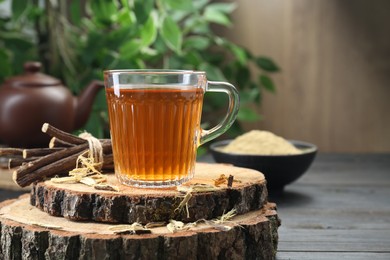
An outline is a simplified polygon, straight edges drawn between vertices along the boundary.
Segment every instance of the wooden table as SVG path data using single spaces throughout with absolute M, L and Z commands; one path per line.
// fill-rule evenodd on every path
M 278 203 L 278 213 L 283 221 L 279 231 L 280 238 L 277 259 L 366 259 L 390 259 L 390 154 L 361 154 L 357 155 L 341 154 L 319 154 L 309 171 L 298 181 L 286 187 L 283 194 L 271 197 L 270 200 Z M 17 196 L 21 191 L 0 190 L 0 200 Z M 211 161 L 210 157 L 206 156 L 201 161 Z
M 362 155 L 319 154 L 309 171 L 295 183 L 286 187 L 285 192 L 282 196 L 271 197 L 278 205 L 278 213 L 283 221 L 279 231 L 280 238 L 277 259 L 390 259 L 390 154 Z

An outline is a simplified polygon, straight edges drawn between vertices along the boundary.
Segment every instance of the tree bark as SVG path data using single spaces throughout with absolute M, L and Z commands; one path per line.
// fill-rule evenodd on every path
M 51 216 L 30 205 L 28 196 L 23 196 L 18 199 L 0 203 L 0 259 L 7 259 L 135 259 L 249 259 L 275 259 L 278 239 L 277 230 L 280 222 L 273 203 L 267 203 L 260 209 L 236 216 L 229 222 L 230 230 L 224 231 L 218 230 L 207 224 L 201 224 L 189 230 L 172 233 L 165 227 L 151 228 L 152 234 L 134 235 L 113 234 L 109 229 L 110 225 L 103 223 L 74 222 L 66 219 Z
M 113 174 L 108 175 L 108 183 L 119 186 L 121 192 L 103 191 L 81 184 L 61 184 L 50 181 L 35 183 L 31 191 L 31 204 L 53 216 L 61 216 L 76 221 L 87 221 L 91 220 L 99 222 L 122 223 L 129 223 L 138 222 L 144 224 L 151 222 L 165 222 L 173 219 L 185 222 L 193 222 L 200 219 L 210 219 L 218 217 L 234 208 L 240 214 L 259 209 L 266 203 L 268 194 L 264 177 L 261 173 L 253 170 L 226 165 L 198 163 L 196 167 L 195 177 L 189 182 L 183 185 L 189 185 L 197 183 L 212 184 L 222 173 L 226 176 L 232 175 L 237 182 L 233 183 L 232 187 L 228 187 L 226 182 L 214 191 L 194 193 L 188 202 L 188 216 L 185 207 L 178 211 L 179 204 L 183 201 L 184 195 L 174 188 L 166 189 L 147 189 L 135 188 L 119 185 Z

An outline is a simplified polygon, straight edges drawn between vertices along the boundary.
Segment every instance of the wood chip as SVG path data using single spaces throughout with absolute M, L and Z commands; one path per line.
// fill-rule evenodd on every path
M 80 182 L 81 183 L 82 183 L 89 186 L 93 186 L 97 184 L 96 180 L 92 179 L 94 178 L 89 177 L 85 177 L 81 179 Z
M 236 212 L 237 212 L 235 208 L 233 208 L 233 209 L 226 213 L 225 213 L 220 217 L 215 220 L 212 220 L 216 223 L 220 223 L 218 224 L 224 223 L 231 220 L 236 214 Z
M 227 182 L 228 189 L 229 188 L 231 188 L 234 180 L 234 176 L 233 175 L 229 175 Z
M 214 179 L 214 185 L 218 187 L 219 186 L 227 182 L 227 179 L 225 175 L 223 174 L 222 174 L 216 179 Z
M 50 229 L 59 230 L 63 229 L 63 227 L 59 226 L 45 224 L 37 223 L 29 223 L 32 225 L 36 226 Z
M 183 186 L 185 185 L 179 186 L 177 186 L 177 190 L 182 193 L 186 193 L 189 192 L 193 193 L 208 192 L 219 190 L 220 189 L 212 185 L 200 183 L 196 183 L 189 186 Z
M 73 176 L 68 176 L 66 177 L 57 177 L 51 178 L 51 181 L 54 183 L 66 183 L 71 184 L 78 183 L 80 181 L 77 177 Z
M 209 225 L 218 230 L 223 231 L 228 231 L 232 229 L 232 227 L 230 226 L 225 225 L 217 223 L 213 221 L 205 221 L 205 223 Z
M 154 228 L 158 227 L 162 227 L 166 225 L 166 223 L 164 222 L 149 222 L 151 223 L 147 223 L 145 226 L 146 229 Z
M 183 229 L 185 226 L 185 224 L 183 222 L 174 220 L 170 220 L 169 224 L 166 226 L 168 230 L 172 233 L 174 233 L 178 231 L 183 230 Z
M 95 187 L 94 188 L 98 190 L 102 190 L 111 191 L 119 192 L 120 191 L 119 187 L 114 185 L 108 184 L 97 184 L 93 186 Z
M 229 175 L 229 177 L 228 177 L 223 174 L 222 174 L 216 179 L 214 179 L 214 185 L 218 187 L 223 184 L 228 184 L 226 185 L 230 188 L 231 186 L 232 188 L 233 182 L 241 183 L 241 181 L 239 180 L 235 180 L 233 175 Z
M 146 234 L 151 233 L 151 229 L 147 229 L 139 223 L 136 222 L 130 225 L 117 225 L 107 228 L 115 234 Z

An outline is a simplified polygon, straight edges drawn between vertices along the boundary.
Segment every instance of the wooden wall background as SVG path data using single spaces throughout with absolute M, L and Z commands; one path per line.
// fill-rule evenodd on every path
M 287 138 L 305 140 L 317 144 L 321 152 L 390 152 L 390 1 L 384 0 L 237 0 L 238 7 L 234 14 L 234 27 L 228 32 L 224 32 L 229 38 L 242 45 L 246 46 L 255 53 L 272 57 L 282 67 L 282 72 L 274 76 L 278 91 L 275 95 L 269 94 L 265 96 L 260 110 L 265 119 L 261 122 L 246 125 L 247 129 L 254 128 L 269 130 Z

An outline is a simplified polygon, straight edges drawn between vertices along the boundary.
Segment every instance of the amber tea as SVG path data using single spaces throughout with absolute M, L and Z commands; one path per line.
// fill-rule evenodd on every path
M 113 151 L 115 159 L 115 170 L 121 173 L 121 177 L 126 183 L 126 179 L 136 179 L 140 181 L 150 181 L 163 182 L 192 177 L 199 135 L 199 127 L 203 98 L 203 88 L 185 89 L 146 89 L 121 89 L 119 95 L 115 95 L 113 89 L 108 89 L 106 93 L 109 106 Z
M 230 83 L 206 81 L 205 72 L 162 70 L 115 70 L 105 72 L 106 97 L 108 106 L 115 172 L 118 179 L 122 184 L 143 187 L 165 187 L 178 185 L 192 178 L 194 174 L 197 147 L 202 144 L 218 136 L 227 130 L 233 122 L 236 116 L 238 108 L 238 93 Z M 229 106 L 227 114 L 220 124 L 210 130 L 204 130 L 200 127 L 203 98 L 205 91 L 224 92 L 229 96 Z

